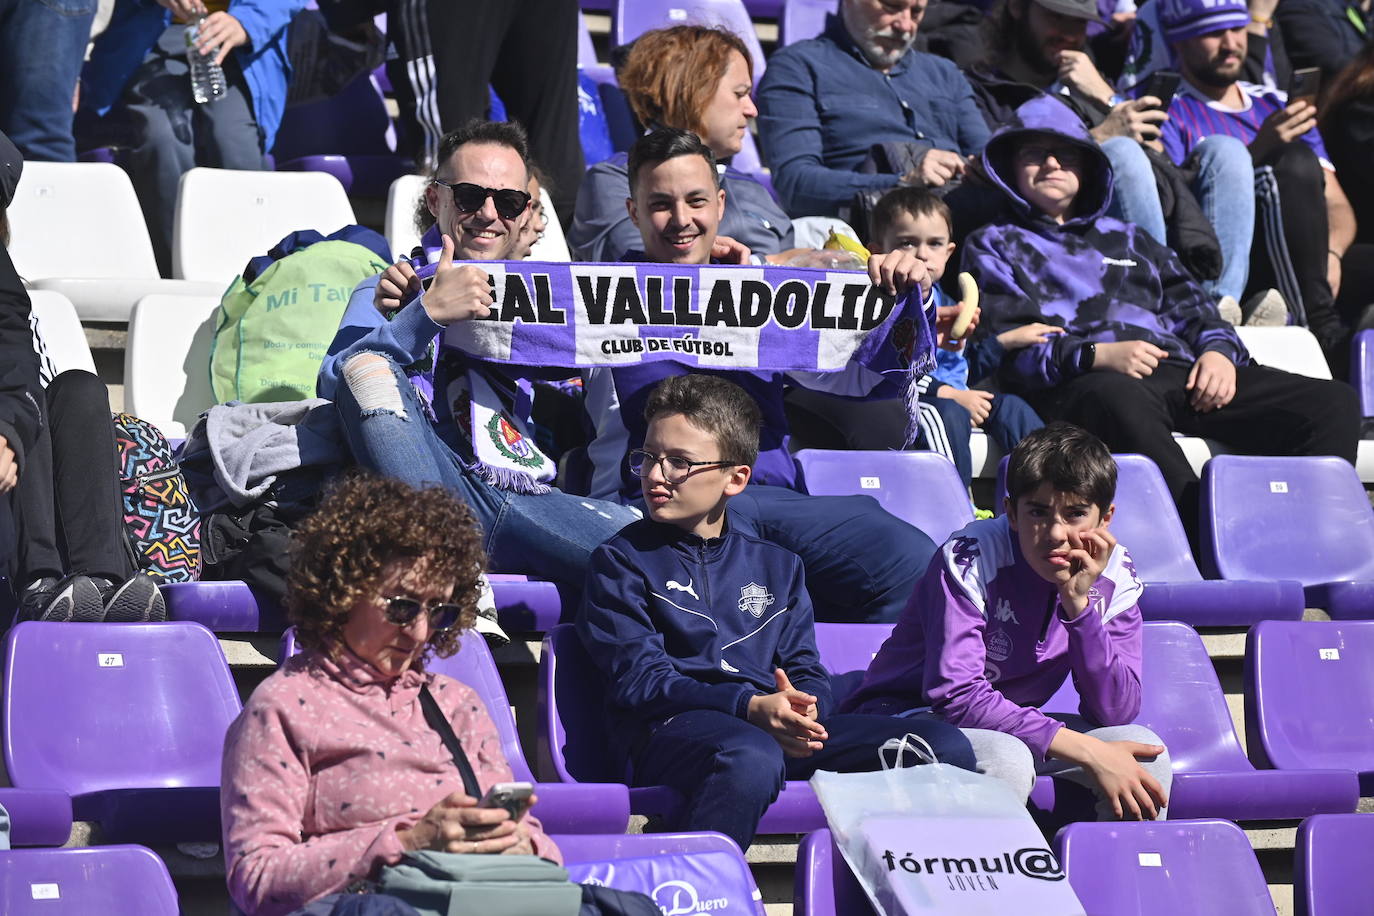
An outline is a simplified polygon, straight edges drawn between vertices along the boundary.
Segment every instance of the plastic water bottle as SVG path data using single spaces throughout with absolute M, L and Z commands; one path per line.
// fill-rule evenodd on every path
M 196 39 L 205 21 L 205 16 L 199 16 L 186 30 L 187 55 L 193 99 L 196 103 L 203 104 L 223 98 L 226 93 L 226 81 L 222 67 L 214 61 L 215 49 L 206 54 L 199 53 L 195 45 Z

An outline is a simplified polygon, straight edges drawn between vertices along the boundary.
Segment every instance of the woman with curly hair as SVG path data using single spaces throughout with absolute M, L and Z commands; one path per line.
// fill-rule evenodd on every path
M 458 650 L 460 632 L 474 623 L 483 559 L 478 532 L 466 507 L 441 488 L 417 490 L 395 479 L 358 476 L 340 482 L 294 534 L 286 603 L 303 650 L 258 686 L 227 734 L 223 763 L 221 802 L 228 887 L 235 902 L 249 916 L 286 913 L 372 878 L 411 849 L 473 854 L 533 854 L 558 860 L 560 854 L 532 816 L 515 821 L 504 808 L 480 808 L 464 791 L 458 765 L 422 712 L 422 691 L 428 691 L 460 740 L 482 790 L 513 778 L 495 727 L 474 691 L 453 679 L 423 670 L 429 653 L 445 658 Z

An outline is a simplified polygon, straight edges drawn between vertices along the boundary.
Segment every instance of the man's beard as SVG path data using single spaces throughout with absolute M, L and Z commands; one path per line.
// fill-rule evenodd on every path
M 1211 87 L 1223 89 L 1228 88 L 1238 80 L 1242 68 L 1239 61 L 1235 63 L 1233 72 L 1227 73 L 1222 72 L 1221 67 L 1231 64 L 1229 60 L 1225 62 L 1213 59 L 1209 61 L 1193 73 L 1197 81 Z
M 1017 56 L 1034 71 L 1052 77 L 1058 73 L 1057 51 L 1053 52 L 1055 57 L 1047 57 L 1044 42 L 1027 27 L 1024 20 L 1018 21 L 1013 20 L 1015 27 L 1014 44 Z
M 891 68 L 909 51 L 915 40 L 917 32 L 913 31 L 910 36 L 905 38 L 895 33 L 892 29 L 858 28 L 858 23 L 853 22 L 847 4 L 841 3 L 842 18 L 846 29 L 871 65 L 880 68 Z M 873 39 L 885 38 L 905 41 L 903 45 L 895 51 L 890 51 L 877 45 Z

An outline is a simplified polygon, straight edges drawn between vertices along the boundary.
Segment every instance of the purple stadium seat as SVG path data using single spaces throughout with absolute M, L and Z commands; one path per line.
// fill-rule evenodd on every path
M 287 107 L 273 149 L 278 171 L 325 171 L 335 176 L 350 194 L 384 198 L 393 180 L 411 170 L 413 163 L 395 154 L 392 126 L 380 88 L 370 74 L 362 74 L 333 97 Z
M 953 463 L 943 456 L 924 451 L 865 451 L 804 449 L 795 454 L 801 467 L 807 492 L 816 495 L 870 495 L 877 499 L 887 511 L 920 529 L 938 544 L 974 519 L 970 498 Z
M 578 66 L 594 65 L 598 63 L 595 48 L 588 28 L 585 21 L 585 17 L 579 11 L 578 20 Z
M 1361 400 L 1362 416 L 1367 418 L 1374 417 L 1374 329 L 1366 329 L 1358 333 L 1352 342 L 1351 375 L 1351 384 L 1358 392 Z
M 831 676 L 832 700 L 837 705 L 857 689 L 866 671 L 883 642 L 891 635 L 893 625 L 872 623 L 819 623 L 815 623 L 815 634 L 819 654 Z
M 616 0 L 613 14 L 612 37 L 614 45 L 626 45 L 646 31 L 679 25 L 692 24 L 720 28 L 737 34 L 749 49 L 752 60 L 753 78 L 756 86 L 765 71 L 765 57 L 751 18 L 743 0 Z
M 0 852 L 0 911 L 12 916 L 39 916 L 63 914 L 101 914 L 105 916 L 177 916 L 179 909 L 177 892 L 162 860 L 150 850 L 142 846 L 112 845 L 85 848 L 12 850 Z
M 1147 622 L 1143 628 L 1142 708 L 1135 721 L 1155 731 L 1169 749 L 1174 772 L 1169 818 L 1224 817 L 1234 820 L 1295 819 L 1318 813 L 1353 812 L 1359 798 L 1358 781 L 1348 764 L 1310 763 L 1297 770 L 1256 769 L 1242 749 L 1212 663 L 1197 633 L 1185 624 L 1171 621 Z M 1075 809 L 1083 800 L 1076 786 L 1065 786 L 1064 798 L 1056 798 L 1056 782 L 1044 776 L 1038 780 L 1030 800 L 1035 807 L 1058 815 L 1057 820 L 1085 813 Z M 1071 679 L 1042 708 L 1048 712 L 1078 713 L 1080 700 Z M 1283 623 L 1278 626 L 1307 626 Z
M 610 781 L 622 777 L 609 758 L 610 739 L 603 705 L 603 682 L 572 625 L 559 625 L 546 635 L 540 662 L 539 719 L 539 761 L 543 775 L 563 782 Z M 807 782 L 790 781 L 759 823 L 759 834 L 802 833 L 824 826 L 826 820 L 814 793 Z M 637 814 L 668 814 L 681 805 L 681 796 L 666 786 L 630 788 L 630 810 Z
M 225 730 L 241 709 L 237 689 L 214 634 L 195 623 L 116 624 L 23 622 L 9 633 L 3 704 L 4 753 L 10 779 L 19 788 L 58 789 L 71 795 L 75 818 L 100 822 L 105 837 L 112 841 L 171 842 L 220 839 L 219 800 L 220 766 Z
M 1367 916 L 1374 900 L 1374 869 L 1369 868 L 1374 859 L 1374 814 L 1320 814 L 1305 820 L 1299 828 L 1295 846 L 1293 899 L 1295 916 Z
M 535 794 L 540 798 L 533 810 L 546 832 L 574 832 L 578 834 L 621 834 L 627 829 L 630 812 L 629 796 L 625 786 L 615 783 L 587 784 L 537 783 L 530 769 L 519 739 L 516 721 L 493 657 L 484 638 L 473 629 L 462 633 L 460 651 L 449 658 L 432 658 L 426 670 L 454 678 L 477 692 L 494 723 L 501 740 L 502 748 L 516 781 L 536 782 Z M 299 651 L 293 626 L 283 633 L 279 657 L 282 662 Z
M 1115 536 L 1128 548 L 1139 577 L 1147 585 L 1140 605 L 1145 620 L 1180 620 L 1192 626 L 1244 627 L 1263 619 L 1300 620 L 1305 606 L 1300 582 L 1270 575 L 1259 579 L 1204 580 L 1199 570 L 1169 491 L 1155 463 L 1141 454 L 1117 454 L 1118 484 L 1115 500 L 1116 512 L 1110 526 Z M 1007 457 L 999 462 L 996 500 L 1000 514 L 1004 497 Z
M 1085 911 L 1096 916 L 1233 916 L 1276 916 L 1264 876 L 1244 832 L 1232 822 L 1216 819 L 1184 821 L 1105 823 L 1074 823 L 1055 837 L 1055 850 Z
M 1319 768 L 1342 768 L 1358 771 L 1362 795 L 1374 794 L 1374 636 L 1374 621 L 1323 621 L 1279 622 L 1262 622 L 1247 633 L 1244 681 L 1245 718 L 1250 756 L 1258 765 L 1275 767 L 1277 772 Z
M 1203 540 L 1222 579 L 1293 579 L 1302 582 L 1307 605 L 1323 608 L 1335 619 L 1363 619 L 1374 617 L 1374 514 L 1355 468 L 1337 457 L 1266 457 L 1223 455 L 1212 458 L 1204 468 L 1200 501 Z
M 62 846 L 70 838 L 73 818 L 71 799 L 66 793 L 58 790 L 0 788 L 0 802 L 10 818 L 10 842 L 12 846 Z
M 865 893 L 835 844 L 830 829 L 818 829 L 805 836 L 800 843 L 794 875 L 794 916 L 871 916 L 875 913 Z
M 664 913 L 690 914 L 719 911 L 749 916 L 763 916 L 762 898 L 742 853 L 733 841 L 719 833 L 699 832 L 694 833 L 582 836 L 554 836 L 574 883 L 597 883 L 623 890 L 637 891 L 650 896 Z
M 838 12 L 838 0 L 784 0 L 779 26 L 779 45 L 784 46 L 800 41 L 818 37 L 825 30 L 826 16 Z

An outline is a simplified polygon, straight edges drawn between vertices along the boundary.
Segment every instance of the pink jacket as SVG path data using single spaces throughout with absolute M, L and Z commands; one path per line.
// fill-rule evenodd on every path
M 513 780 L 494 724 L 474 691 L 449 677 L 412 671 L 391 680 L 345 649 L 338 664 L 310 650 L 290 660 L 255 689 L 244 710 L 228 730 L 223 759 L 221 805 L 228 888 L 235 903 L 250 916 L 285 914 L 362 878 L 375 878 L 381 865 L 397 863 L 404 851 L 396 831 L 413 826 L 439 799 L 464 789 L 455 763 L 436 732 L 424 721 L 418 690 L 425 682 L 462 742 L 483 791 L 495 783 Z M 533 817 L 527 816 L 535 854 L 561 862 L 560 853 Z

